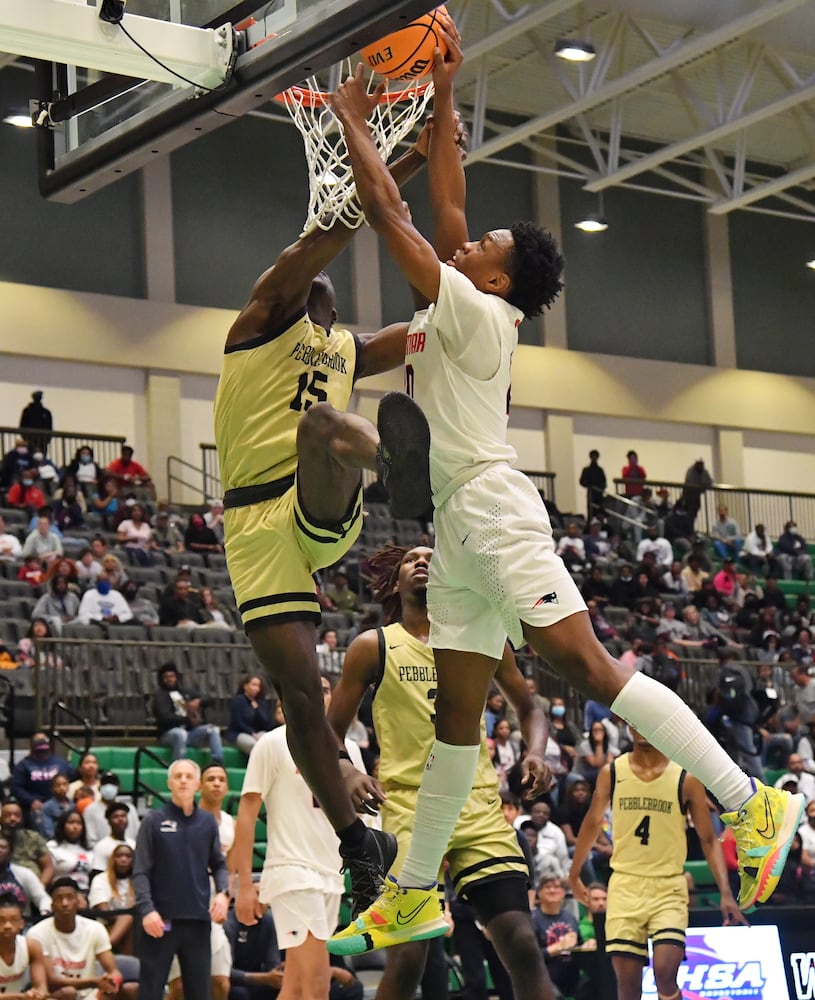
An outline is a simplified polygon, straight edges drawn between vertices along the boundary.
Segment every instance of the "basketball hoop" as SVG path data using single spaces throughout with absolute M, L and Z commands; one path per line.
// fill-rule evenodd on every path
M 275 98 L 285 106 L 303 138 L 309 173 L 309 199 L 308 212 L 303 235 L 316 227 L 329 231 L 338 221 L 355 230 L 366 220 L 357 198 L 352 169 L 342 129 L 327 103 L 328 92 L 320 87 L 315 77 L 310 77 L 304 84 L 292 87 Z M 432 81 L 386 81 L 386 88 L 368 120 L 369 126 L 381 158 L 387 162 L 398 143 L 410 132 L 425 110 L 433 92 Z M 339 80 L 352 72 L 351 61 L 346 59 L 340 68 Z M 372 76 L 368 84 L 368 92 L 372 93 L 375 84 Z

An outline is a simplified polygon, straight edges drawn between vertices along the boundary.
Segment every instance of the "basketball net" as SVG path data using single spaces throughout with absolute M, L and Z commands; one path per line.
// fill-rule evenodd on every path
M 309 176 L 309 200 L 307 218 L 301 236 L 317 227 L 327 231 L 338 222 L 354 230 L 366 221 L 356 193 L 352 168 L 341 124 L 328 106 L 326 92 L 320 89 L 316 77 L 311 77 L 302 85 L 293 87 L 279 95 L 277 100 L 284 104 L 303 138 Z M 397 144 L 410 132 L 425 110 L 433 93 L 432 81 L 386 81 L 386 89 L 367 121 L 380 156 L 387 163 Z M 344 60 L 340 79 L 352 73 L 351 60 Z M 376 86 L 372 76 L 367 85 L 370 94 Z

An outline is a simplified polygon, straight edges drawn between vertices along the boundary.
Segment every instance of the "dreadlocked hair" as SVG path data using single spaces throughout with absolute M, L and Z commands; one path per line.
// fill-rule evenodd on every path
M 561 278 L 565 262 L 552 235 L 543 227 L 529 221 L 514 223 L 510 228 L 514 244 L 508 263 L 512 286 L 506 300 L 521 310 L 528 319 L 539 315 L 554 302 L 563 287 Z
M 382 605 L 385 624 L 390 624 L 399 620 L 401 613 L 401 599 L 396 587 L 398 581 L 401 562 L 408 551 L 408 547 L 389 544 L 368 558 L 369 574 L 369 583 L 373 601 Z

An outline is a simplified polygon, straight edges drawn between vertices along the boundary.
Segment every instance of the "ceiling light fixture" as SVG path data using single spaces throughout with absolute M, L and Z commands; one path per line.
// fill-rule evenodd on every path
M 10 114 L 3 118 L 3 123 L 22 128 L 33 128 L 33 123 L 31 117 L 24 114 Z
M 813 259 L 806 262 L 806 267 L 815 270 L 815 259 Z
M 588 62 L 593 60 L 596 56 L 596 51 L 594 46 L 590 42 L 574 39 L 557 39 L 554 48 L 554 53 L 557 57 L 574 62 Z
M 580 220 L 575 223 L 575 228 L 587 233 L 596 233 L 603 232 L 608 229 L 608 224 L 604 212 L 603 192 L 599 192 L 598 197 L 598 207 L 596 211 L 587 212 Z

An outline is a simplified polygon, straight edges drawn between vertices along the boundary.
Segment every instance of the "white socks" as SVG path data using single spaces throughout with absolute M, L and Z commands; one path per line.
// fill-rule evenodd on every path
M 659 750 L 695 776 L 715 795 L 726 811 L 737 811 L 753 793 L 754 787 L 749 777 L 735 763 L 679 696 L 660 683 L 640 672 L 636 672 L 625 685 L 611 706 L 612 711 L 629 723 Z
M 471 791 L 478 761 L 480 747 L 451 745 L 438 740 L 434 742 L 419 791 L 410 848 L 398 878 L 400 887 L 423 888 L 436 884 L 443 857 L 462 808 Z

